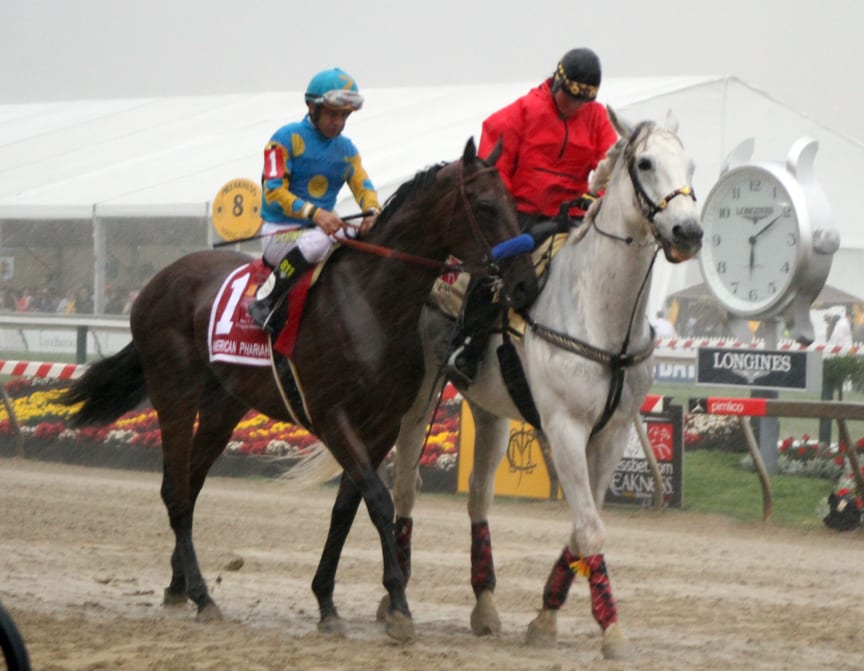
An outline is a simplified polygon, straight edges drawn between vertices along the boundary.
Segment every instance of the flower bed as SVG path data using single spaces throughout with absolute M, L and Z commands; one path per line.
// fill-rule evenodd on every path
M 122 466 L 127 465 L 161 469 L 161 437 L 155 412 L 149 404 L 125 414 L 109 425 L 71 430 L 66 423 L 76 409 L 58 403 L 65 383 L 42 379 L 18 378 L 4 385 L 19 425 L 20 437 L 5 407 L 0 404 L 0 451 L 13 455 L 22 441 L 26 446 L 26 455 L 91 465 Z M 251 410 L 238 424 L 223 455 L 214 467 L 213 473 L 243 475 L 260 471 L 264 474 L 276 474 L 320 445 L 318 439 L 301 428 L 289 423 L 274 420 Z M 421 460 L 421 471 L 428 489 L 455 491 L 459 422 L 460 395 L 449 385 Z M 257 471 L 253 466 L 256 461 L 261 465 Z

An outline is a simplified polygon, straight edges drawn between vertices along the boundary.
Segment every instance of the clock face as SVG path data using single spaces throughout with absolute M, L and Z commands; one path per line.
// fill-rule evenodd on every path
M 785 306 L 794 295 L 794 283 L 801 259 L 800 229 L 797 210 L 790 191 L 779 176 L 766 169 L 753 166 L 742 166 L 725 173 L 709 195 L 702 212 L 702 224 L 705 231 L 705 241 L 700 256 L 703 274 L 720 302 L 734 313 L 743 316 L 764 316 Z

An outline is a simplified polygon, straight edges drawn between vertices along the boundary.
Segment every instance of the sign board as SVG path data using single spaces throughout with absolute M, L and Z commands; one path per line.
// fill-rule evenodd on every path
M 688 414 L 706 414 L 732 416 L 766 417 L 767 399 L 763 398 L 727 398 L 700 397 L 688 399 Z
M 509 439 L 506 453 L 496 472 L 495 481 L 495 491 L 496 495 L 538 499 L 562 499 L 557 481 L 550 477 L 545 456 L 532 425 L 511 419 Z M 473 465 L 474 443 L 474 429 L 473 418 L 467 403 L 463 403 L 460 421 L 460 428 L 457 473 L 457 492 L 467 493 Z
M 549 475 L 555 471 L 547 466 L 547 458 L 533 428 L 527 424 L 513 420 L 510 425 L 510 435 L 506 454 L 496 472 L 495 483 L 495 495 L 550 500 L 563 499 L 562 493 L 556 477 Z M 668 506 L 680 507 L 682 502 L 683 465 L 683 415 L 681 406 L 670 406 L 661 412 L 643 413 L 642 417 L 664 481 L 664 503 Z M 609 502 L 650 506 L 653 501 L 654 479 L 635 431 L 631 432 L 625 453 L 617 467 L 605 500 Z M 473 421 L 467 404 L 463 404 L 461 420 L 457 470 L 457 492 L 467 493 L 473 465 L 474 433 Z
M 239 240 L 251 237 L 256 234 L 263 222 L 260 215 L 261 193 L 260 187 L 253 181 L 241 178 L 232 180 L 223 185 L 218 192 L 212 206 L 212 219 L 213 225 L 218 234 L 226 241 Z
M 683 498 L 683 412 L 681 406 L 670 406 L 662 412 L 642 414 L 642 419 L 663 480 L 663 504 L 670 507 L 681 507 Z M 642 506 L 651 506 L 653 502 L 655 480 L 636 433 L 631 431 L 625 451 L 617 466 L 605 497 L 606 503 L 635 504 Z
M 811 351 L 786 351 L 716 348 L 699 347 L 697 358 L 696 382 L 703 385 L 805 391 L 817 393 L 822 390 L 822 359 L 821 352 Z

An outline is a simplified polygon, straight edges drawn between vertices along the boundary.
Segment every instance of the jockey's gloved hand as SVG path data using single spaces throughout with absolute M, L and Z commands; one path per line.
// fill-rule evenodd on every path
M 579 210 L 587 211 L 593 203 L 597 200 L 598 196 L 595 194 L 589 192 L 584 194 L 578 199 L 573 203 Z

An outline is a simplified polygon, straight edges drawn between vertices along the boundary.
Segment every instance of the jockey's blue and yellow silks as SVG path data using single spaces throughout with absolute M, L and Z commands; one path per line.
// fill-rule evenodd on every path
M 318 207 L 332 212 L 335 206 L 338 194 L 343 184 L 347 184 L 361 210 L 380 209 L 377 193 L 362 164 L 359 152 L 351 140 L 341 134 L 333 138 L 327 138 L 317 130 L 307 115 L 302 121 L 288 124 L 276 131 L 265 149 L 262 182 L 262 200 L 261 215 L 265 222 L 291 224 L 306 227 L 314 226 L 311 219 Z

